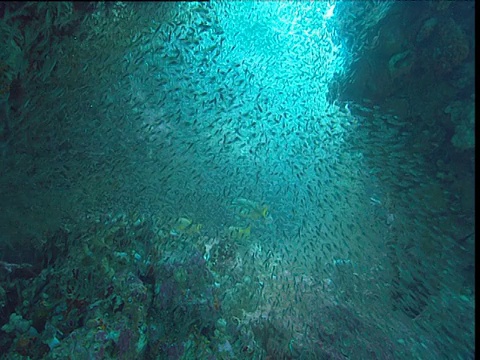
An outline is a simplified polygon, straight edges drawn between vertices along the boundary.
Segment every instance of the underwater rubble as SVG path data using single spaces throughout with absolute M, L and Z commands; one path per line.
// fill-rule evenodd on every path
M 155 220 L 136 214 L 121 214 L 94 221 L 90 227 L 81 232 L 58 231 L 49 241 L 57 242 L 62 238 L 64 248 L 38 266 L 43 268 L 3 263 L 0 274 L 3 326 L 0 346 L 4 359 L 269 359 L 342 359 L 346 357 L 395 359 L 404 346 L 391 341 L 376 324 L 361 316 L 347 303 L 341 303 L 334 294 L 335 280 L 318 281 L 305 275 L 292 273 L 286 269 L 273 276 L 270 266 L 282 268 L 279 257 L 272 259 L 272 255 L 262 255 L 261 249 L 237 241 L 232 245 L 228 232 L 215 238 L 199 234 L 170 234 L 168 227 L 160 228 Z M 349 261 L 338 259 L 333 263 L 339 267 L 351 267 Z M 404 330 L 403 336 L 409 336 L 409 330 Z
M 148 354 L 164 353 L 166 359 L 178 358 L 185 352 L 191 352 L 195 335 L 207 344 L 213 339 L 216 321 L 219 316 L 215 303 L 214 279 L 208 268 L 201 252 L 185 240 L 181 249 L 168 243 L 180 241 L 168 235 L 160 236 L 153 231 L 148 222 L 130 221 L 118 217 L 107 224 L 96 223 L 82 234 L 69 233 L 66 245 L 68 249 L 56 255 L 40 273 L 31 275 L 26 279 L 18 275 L 19 265 L 14 271 L 5 267 L 2 274 L 3 310 L 15 308 L 2 328 L 9 336 L 2 338 L 2 351 L 8 359 L 27 357 L 34 359 L 119 359 L 148 358 Z
M 317 313 L 305 324 L 304 314 L 287 315 L 285 306 L 258 305 L 263 302 L 262 297 L 270 298 L 282 292 L 280 283 L 273 287 L 267 285 L 262 295 L 263 282 L 251 280 L 249 266 L 235 264 L 240 245 L 232 249 L 226 235 L 212 242 L 207 260 L 206 244 L 213 241 L 198 234 L 170 235 L 166 229 L 159 231 L 154 222 L 138 216 L 119 215 L 103 222 L 97 221 L 82 233 L 58 233 L 49 241 L 57 241 L 61 237 L 65 238 L 64 249 L 47 261 L 41 271 L 23 276 L 17 272 L 31 267 L 3 264 L 0 280 L 2 292 L 2 315 L 9 318 L 1 330 L 9 335 L 2 337 L 1 349 L 5 359 L 134 359 L 212 359 L 299 358 L 340 358 L 350 352 L 360 332 L 373 334 L 367 323 L 353 314 L 352 310 L 332 302 L 319 308 Z M 366 357 L 370 351 L 380 352 L 384 358 L 394 358 L 390 342 L 380 339 L 381 349 L 370 350 L 362 345 Z M 305 286 L 311 295 L 304 300 L 315 306 L 315 298 L 325 286 L 312 284 L 309 279 Z M 287 274 L 286 282 L 304 281 Z M 285 292 L 282 296 L 285 304 L 293 303 Z M 258 272 L 257 276 L 265 281 L 269 274 Z M 312 338 L 322 346 L 312 346 Z

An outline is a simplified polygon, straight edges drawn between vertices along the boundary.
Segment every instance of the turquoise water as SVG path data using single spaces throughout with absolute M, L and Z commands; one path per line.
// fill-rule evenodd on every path
M 4 41 L 0 67 L 2 183 L 0 194 L 2 202 L 0 257 L 0 346 L 4 359 L 136 359 L 474 359 L 474 75 L 472 2 L 194 2 L 69 4 L 65 3 L 27 3 L 3 5 L 0 12 Z

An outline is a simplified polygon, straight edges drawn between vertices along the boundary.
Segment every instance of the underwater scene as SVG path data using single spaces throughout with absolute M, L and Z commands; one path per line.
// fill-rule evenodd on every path
M 475 49 L 473 1 L 218 1 L 202 2 L 2 2 L 0 8 L 0 202 L 0 359 L 135 360 L 427 359 L 475 359 Z

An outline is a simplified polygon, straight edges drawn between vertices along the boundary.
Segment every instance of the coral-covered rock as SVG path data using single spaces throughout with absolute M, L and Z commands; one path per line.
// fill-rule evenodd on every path
M 475 112 L 474 99 L 467 101 L 456 101 L 447 107 L 444 111 L 445 113 L 450 114 L 450 119 L 455 127 L 455 133 L 450 142 L 457 148 L 461 150 L 471 149 L 475 147 Z
M 435 39 L 433 52 L 434 60 L 433 65 L 437 74 L 449 73 L 463 62 L 468 56 L 470 49 L 469 43 L 466 35 L 463 29 L 452 19 L 450 18 L 437 26 L 438 31 L 436 39 Z
M 434 17 L 432 17 L 425 20 L 417 34 L 416 40 L 417 42 L 421 42 L 426 40 L 430 37 L 438 23 L 438 19 Z
M 401 53 L 393 55 L 390 59 L 388 65 L 389 70 L 391 78 L 394 79 L 404 77 L 409 75 L 412 68 L 415 62 L 415 57 L 413 51 L 408 50 Z

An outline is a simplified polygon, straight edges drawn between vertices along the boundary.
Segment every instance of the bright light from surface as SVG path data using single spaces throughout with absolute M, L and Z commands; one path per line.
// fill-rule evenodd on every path
M 332 17 L 334 14 L 335 4 L 334 4 L 330 6 L 327 11 L 324 15 L 323 17 L 324 19 L 328 19 L 332 18 Z

